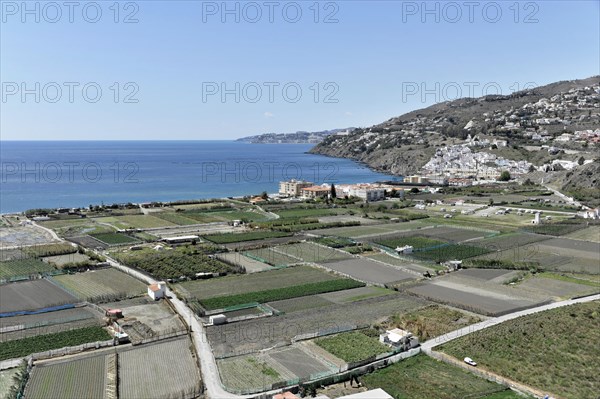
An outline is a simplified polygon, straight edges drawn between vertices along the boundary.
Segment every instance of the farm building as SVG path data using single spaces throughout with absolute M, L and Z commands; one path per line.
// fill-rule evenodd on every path
M 419 346 L 418 338 L 414 337 L 409 331 L 403 330 L 399 328 L 394 328 L 396 329 L 388 330 L 384 334 L 380 334 L 379 341 L 384 344 L 388 345 L 392 347 L 397 347 L 402 348 L 405 350 Z
M 195 235 L 190 235 L 186 236 L 166 237 L 162 240 L 169 244 L 173 244 L 189 242 L 195 241 L 199 239 L 199 237 Z
M 165 295 L 166 287 L 166 283 L 161 281 L 157 283 L 149 285 L 148 288 L 148 294 L 153 300 L 157 300 L 163 298 Z

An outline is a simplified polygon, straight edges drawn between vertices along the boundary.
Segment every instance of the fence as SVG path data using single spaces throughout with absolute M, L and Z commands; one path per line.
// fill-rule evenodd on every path
M 112 339 L 105 341 L 99 341 L 91 343 L 82 344 L 77 346 L 66 347 L 59 349 L 36 353 L 31 355 L 31 359 L 36 360 L 40 360 L 69 355 L 75 354 L 89 350 L 94 349 L 98 349 L 107 347 L 114 346 L 114 342 Z

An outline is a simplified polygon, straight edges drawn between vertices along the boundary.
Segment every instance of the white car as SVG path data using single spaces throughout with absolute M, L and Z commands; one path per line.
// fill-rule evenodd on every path
M 464 362 L 472 366 L 477 366 L 477 363 L 474 361 L 469 357 L 465 357 L 464 360 Z

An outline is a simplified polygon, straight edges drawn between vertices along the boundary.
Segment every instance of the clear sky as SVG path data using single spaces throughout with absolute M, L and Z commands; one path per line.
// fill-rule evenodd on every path
M 2 140 L 117 139 L 227 139 L 266 132 L 312 131 L 353 126 L 368 126 L 439 101 L 498 92 L 506 94 L 529 85 L 543 85 L 554 81 L 582 78 L 600 74 L 600 1 L 585 1 L 485 2 L 385 1 L 289 2 L 271 1 L 243 2 L 177 1 L 85 2 L 1 1 L 0 75 L 2 87 L 0 130 Z

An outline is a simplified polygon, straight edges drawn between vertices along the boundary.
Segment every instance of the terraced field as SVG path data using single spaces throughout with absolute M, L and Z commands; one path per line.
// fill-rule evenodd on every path
M 113 300 L 120 298 L 128 298 L 143 295 L 146 291 L 146 285 L 134 278 L 114 268 L 107 268 L 88 272 L 55 276 L 53 279 L 60 285 L 83 301 L 95 302 Z
M 51 398 L 72 399 L 104 399 L 107 382 L 107 370 L 106 366 L 107 360 L 105 355 L 97 355 L 80 359 L 35 366 L 32 372 L 25 391 L 25 396 L 29 399 L 47 399 Z
M 201 393 L 201 380 L 199 370 L 190 350 L 191 344 L 190 339 L 186 338 L 158 342 L 128 349 L 119 353 L 119 398 L 126 399 L 150 398 L 157 399 L 169 399 L 175 397 L 193 397 Z

